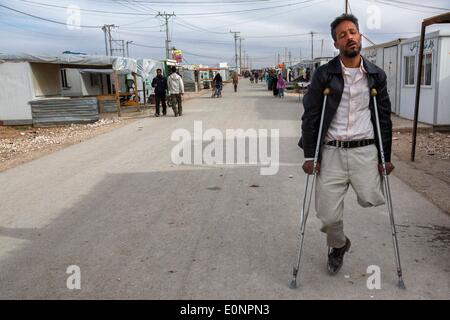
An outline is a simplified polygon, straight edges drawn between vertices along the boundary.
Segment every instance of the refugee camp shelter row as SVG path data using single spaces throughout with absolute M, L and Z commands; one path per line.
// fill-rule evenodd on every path
M 0 77 L 4 85 L 0 86 L 0 124 L 6 125 L 29 124 L 37 124 L 41 121 L 58 123 L 95 121 L 99 119 L 97 103 L 97 97 L 107 94 L 114 103 L 120 104 L 119 90 L 113 95 L 108 93 L 105 76 L 101 72 L 114 72 L 113 88 L 119 88 L 118 74 L 132 74 L 137 72 L 137 62 L 133 59 L 103 56 L 75 55 L 70 54 L 58 56 L 48 56 L 25 54 L 14 55 L 0 54 Z M 70 81 L 74 84 L 73 88 L 67 85 Z M 104 83 L 100 87 L 99 83 Z
M 399 39 L 379 45 L 363 48 L 363 54 L 367 59 L 380 67 L 386 72 L 388 91 L 391 99 L 392 111 L 403 118 L 414 119 L 415 88 L 418 82 L 416 78 L 417 74 L 419 52 L 419 36 L 408 39 Z M 421 86 L 419 121 L 438 127 L 450 127 L 450 32 L 440 30 L 425 35 L 423 68 Z
M 61 69 L 63 86 L 63 95 L 73 97 L 80 96 L 103 95 L 112 95 L 113 91 L 114 82 L 112 78 L 111 70 L 104 70 L 94 69 L 90 70 L 82 69 Z M 118 73 L 119 92 L 130 92 L 130 82 L 133 86 L 136 79 L 139 99 L 139 102 L 145 104 L 154 93 L 154 89 L 151 85 L 153 79 L 157 74 L 157 69 L 164 70 L 163 62 L 151 59 L 144 59 L 140 58 L 135 60 L 137 61 L 137 70 L 136 74 L 138 78 L 136 78 L 131 74 Z M 106 96 L 103 105 L 102 112 L 118 112 L 114 103 L 106 103 Z

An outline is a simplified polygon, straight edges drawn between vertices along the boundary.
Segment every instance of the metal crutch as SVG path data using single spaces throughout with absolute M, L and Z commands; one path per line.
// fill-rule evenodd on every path
M 386 202 L 388 208 L 390 219 L 393 241 L 394 248 L 396 261 L 397 271 L 399 281 L 398 284 L 401 289 L 406 289 L 404 282 L 402 278 L 402 272 L 398 245 L 397 236 L 394 219 L 391 195 L 388 177 L 386 169 L 384 153 L 379 120 L 377 103 L 376 99 L 377 91 L 374 87 L 371 90 L 371 95 L 373 98 L 377 129 L 377 133 L 379 145 L 379 150 L 381 155 L 381 159 L 383 172 L 383 184 L 385 192 Z
M 307 218 L 308 217 L 310 205 L 316 177 L 316 170 L 320 148 L 321 141 L 320 141 L 322 130 L 326 104 L 330 89 L 326 88 L 323 93 L 324 94 L 324 98 L 320 122 L 318 135 L 314 157 L 312 179 L 311 188 L 309 188 L 309 179 L 311 175 L 307 174 L 306 183 L 301 214 L 299 241 L 298 253 L 297 258 L 297 263 L 293 269 L 293 276 L 289 286 L 291 289 L 295 289 L 297 286 L 297 276 L 300 266 L 303 244 Z

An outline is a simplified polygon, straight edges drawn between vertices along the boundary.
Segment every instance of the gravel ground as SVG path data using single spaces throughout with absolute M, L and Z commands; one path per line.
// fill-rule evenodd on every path
M 417 136 L 415 162 L 411 163 L 410 161 L 412 141 L 412 134 L 409 132 L 395 132 L 393 138 L 393 153 L 402 161 L 409 162 L 419 169 L 421 169 L 436 177 L 445 181 L 450 185 L 450 133 L 441 133 L 437 132 L 431 133 L 419 133 Z
M 74 124 L 63 126 L 40 128 L 36 128 L 28 126 L 4 127 L 0 126 L 0 171 L 5 170 L 48 153 L 53 152 L 69 145 L 80 142 L 129 122 L 131 120 L 125 120 L 118 118 L 111 118 L 109 119 L 101 119 L 95 123 L 87 124 Z
M 416 148 L 416 155 L 419 154 L 425 156 L 430 159 L 439 160 L 446 160 L 450 159 L 450 133 L 445 133 L 435 132 L 433 133 L 420 133 L 417 135 Z M 412 142 L 412 135 L 410 132 L 404 133 L 399 132 L 395 132 L 393 138 L 394 142 L 394 146 L 399 146 L 398 141 L 402 144 L 408 146 L 410 154 Z
M 426 197 L 444 211 L 450 214 L 450 199 L 448 195 L 450 194 L 450 133 L 441 133 L 437 132 L 431 133 L 423 132 L 418 134 L 417 137 L 415 159 L 414 163 L 410 161 L 412 141 L 412 132 L 394 132 L 393 141 L 394 164 L 396 167 L 394 174 L 414 189 Z

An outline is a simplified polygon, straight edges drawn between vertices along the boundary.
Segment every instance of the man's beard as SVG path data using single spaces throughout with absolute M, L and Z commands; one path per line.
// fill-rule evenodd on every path
M 348 50 L 344 49 L 340 51 L 342 55 L 348 58 L 353 58 L 359 55 L 361 50 L 361 46 L 360 45 L 355 48 L 357 49 L 352 50 Z

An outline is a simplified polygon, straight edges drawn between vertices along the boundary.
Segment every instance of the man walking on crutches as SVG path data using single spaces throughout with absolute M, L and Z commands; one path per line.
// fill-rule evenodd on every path
M 402 276 L 388 181 L 388 176 L 394 168 L 390 161 L 392 140 L 392 124 L 390 118 L 391 106 L 386 85 L 386 75 L 383 70 L 363 58 L 360 54 L 362 37 L 359 31 L 358 20 L 354 15 L 342 14 L 331 23 L 331 32 L 335 47 L 341 52 L 338 56 L 316 70 L 309 88 L 303 99 L 304 111 L 302 118 L 302 137 L 298 145 L 304 150 L 305 161 L 302 168 L 308 176 L 305 191 L 300 232 L 300 242 L 297 265 L 295 266 L 291 287 L 295 287 L 301 256 L 303 240 L 311 196 L 315 181 L 315 205 L 318 217 L 322 222 L 321 232 L 325 232 L 329 249 L 327 265 L 328 272 L 333 276 L 342 268 L 344 255 L 350 249 L 351 243 L 345 234 L 343 220 L 344 199 L 350 184 L 355 191 L 358 203 L 363 207 L 379 206 L 387 202 L 389 211 L 400 287 L 404 287 Z M 312 179 L 312 185 L 308 186 L 308 181 Z

